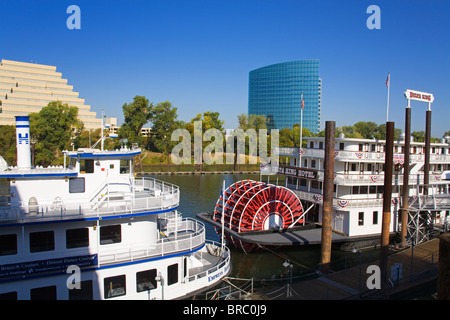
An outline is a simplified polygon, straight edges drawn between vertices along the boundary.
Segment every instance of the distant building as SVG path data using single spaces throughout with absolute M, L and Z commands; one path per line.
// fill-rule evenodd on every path
M 32 63 L 27 63 L 7 60 L 3 59 L 0 63 L 0 125 L 15 125 L 15 116 L 28 115 L 34 112 L 38 112 L 52 101 L 60 101 L 69 105 L 78 107 L 78 118 L 83 122 L 86 129 L 93 129 L 100 128 L 102 121 L 96 117 L 96 112 L 90 111 L 90 106 L 85 104 L 85 99 L 79 98 L 79 93 L 72 90 L 73 86 L 67 84 L 67 79 L 63 79 L 61 73 L 56 71 L 56 67 Z
M 303 127 L 308 128 L 311 132 L 316 133 L 320 131 L 321 109 L 321 80 L 319 77 L 319 60 L 300 60 L 275 64 L 256 69 L 249 73 L 249 91 L 248 114 L 265 115 L 268 122 L 268 129 L 275 129 L 292 128 L 294 124 L 300 124 L 301 118 L 301 96 L 303 92 L 304 107 L 303 116 Z

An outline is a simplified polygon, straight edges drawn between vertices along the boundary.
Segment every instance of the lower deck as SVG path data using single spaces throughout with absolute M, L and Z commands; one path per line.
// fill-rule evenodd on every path
M 68 268 L 66 272 L 59 272 L 51 275 L 31 276 L 24 279 L 11 282 L 3 282 L 0 287 L 0 300 L 107 300 L 111 299 L 118 300 L 162 300 L 186 298 L 194 292 L 202 291 L 219 282 L 230 270 L 230 253 L 226 247 L 222 250 L 218 243 L 207 243 L 205 246 L 193 253 L 149 261 L 141 261 L 87 269 Z

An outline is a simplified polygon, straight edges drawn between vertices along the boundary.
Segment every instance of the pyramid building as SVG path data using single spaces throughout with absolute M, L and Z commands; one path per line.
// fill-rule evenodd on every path
M 59 101 L 78 108 L 78 118 L 84 123 L 85 129 L 95 129 L 101 127 L 102 120 L 96 118 L 96 112 L 90 111 L 90 106 L 85 104 L 85 99 L 79 97 L 79 93 L 72 90 L 73 86 L 67 84 L 67 79 L 62 79 L 62 73 L 56 71 L 56 67 L 32 63 L 26 63 L 2 59 L 0 63 L 0 125 L 15 125 L 15 116 L 25 116 L 34 112 L 38 112 L 52 101 Z

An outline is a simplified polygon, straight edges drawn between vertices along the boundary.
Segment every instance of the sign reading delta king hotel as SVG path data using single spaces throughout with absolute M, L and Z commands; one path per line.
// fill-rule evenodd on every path
M 406 98 L 407 99 L 420 101 L 424 102 L 431 103 L 434 101 L 434 97 L 433 94 L 407 89 L 404 94 Z

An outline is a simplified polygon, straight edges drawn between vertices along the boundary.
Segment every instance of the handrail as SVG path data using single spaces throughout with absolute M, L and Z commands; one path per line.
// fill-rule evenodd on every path
M 53 220 L 61 220 L 73 218 L 75 216 L 94 216 L 98 217 L 108 215 L 136 213 L 138 212 L 168 209 L 178 206 L 179 202 L 179 187 L 156 179 L 147 179 L 136 180 L 134 184 L 130 184 L 130 188 L 136 192 L 123 193 L 121 199 L 113 200 L 109 200 L 100 206 L 95 206 L 91 208 L 92 202 L 88 202 L 86 198 L 60 199 L 63 201 L 56 206 L 53 206 L 55 199 L 46 200 L 38 200 L 38 205 L 32 206 L 22 201 L 18 206 L 0 208 L 0 221 L 23 221 L 38 220 L 43 218 Z M 135 188 L 137 184 L 139 188 Z
M 215 272 L 219 270 L 227 267 L 230 263 L 231 256 L 229 248 L 227 246 L 223 246 L 224 250 L 221 254 L 221 259 L 219 263 L 206 270 L 204 270 L 198 273 L 193 275 L 189 275 L 188 280 L 189 282 L 194 281 L 200 278 L 206 277 Z M 205 243 L 214 245 L 218 247 L 222 247 L 220 246 L 222 245 L 214 241 L 208 240 Z
M 133 246 L 122 246 L 118 249 L 103 249 L 99 251 L 99 265 L 128 261 L 133 261 L 165 256 L 181 252 L 191 251 L 203 245 L 205 241 L 205 227 L 203 223 L 191 218 L 183 218 L 181 224 L 178 228 L 178 232 L 160 240 L 156 243 L 140 247 Z

